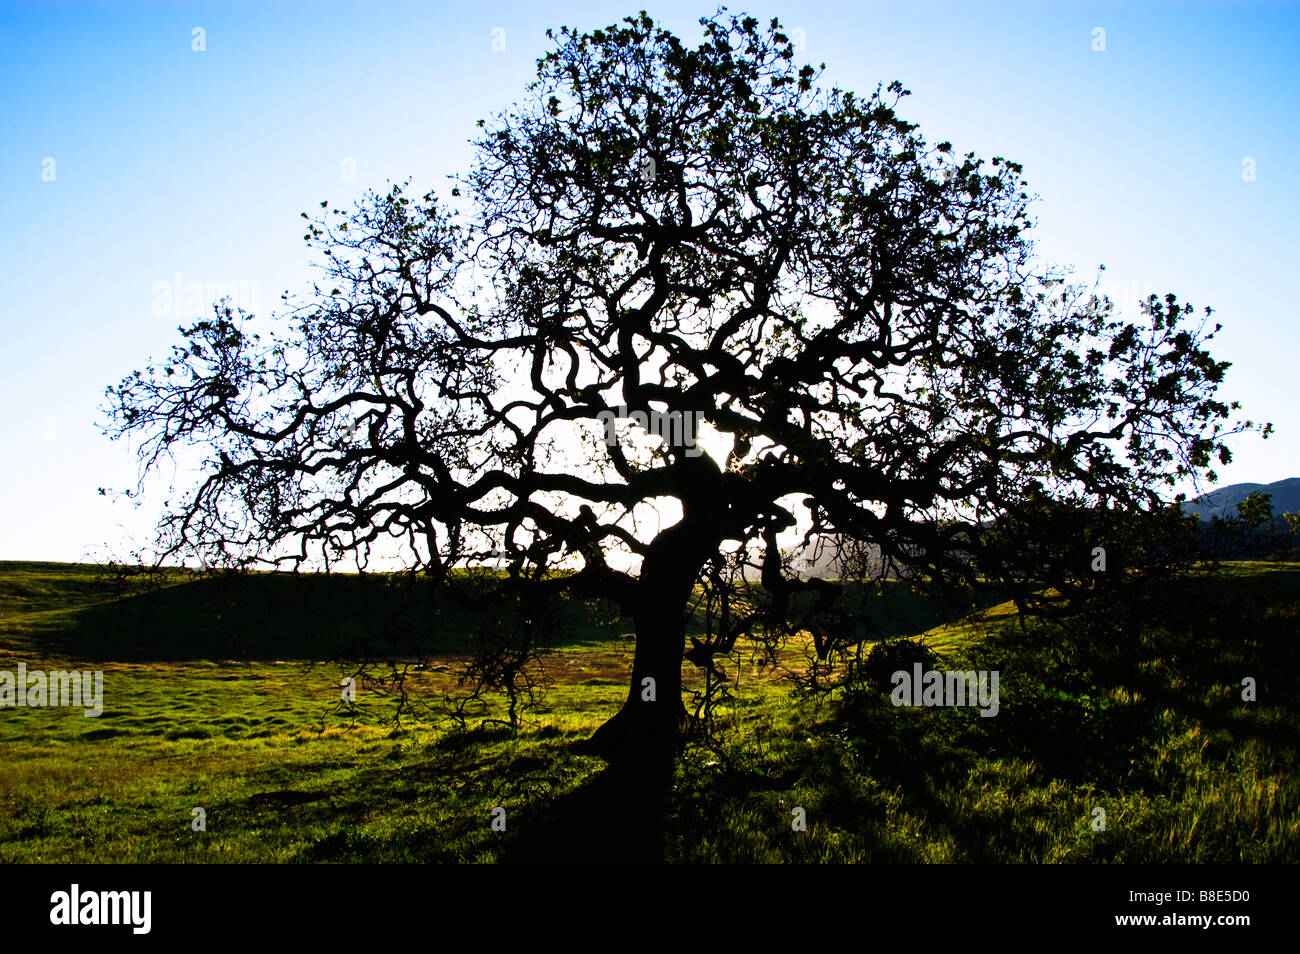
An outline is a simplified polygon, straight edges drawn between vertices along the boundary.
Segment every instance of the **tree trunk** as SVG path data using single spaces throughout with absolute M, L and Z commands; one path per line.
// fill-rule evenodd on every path
M 633 611 L 636 643 L 631 686 L 621 710 L 593 734 L 589 745 L 607 756 L 627 756 L 640 759 L 674 749 L 680 737 L 687 713 L 682 702 L 681 673 L 686 640 L 685 618 L 699 570 L 716 551 L 720 539 L 711 497 L 706 505 L 697 505 L 689 494 L 683 501 L 683 519 L 657 536 L 641 565 Z
M 681 671 L 685 641 L 684 619 L 690 587 L 655 585 L 654 580 L 643 577 L 641 583 L 646 594 L 641 611 L 635 615 L 635 653 L 629 693 L 620 711 L 597 730 L 590 740 L 593 748 L 606 754 L 647 754 L 674 746 L 680 734 L 686 713 L 681 697 L 682 688 Z

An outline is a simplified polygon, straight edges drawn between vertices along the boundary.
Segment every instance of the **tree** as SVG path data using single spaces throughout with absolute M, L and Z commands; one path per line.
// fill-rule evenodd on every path
M 226 559 L 296 565 L 312 557 L 365 561 L 382 538 L 401 539 L 410 567 L 444 581 L 455 568 L 497 559 L 508 568 L 498 583 L 543 597 L 561 590 L 614 601 L 635 623 L 636 654 L 626 703 L 596 735 L 599 743 L 671 741 L 680 729 L 686 609 L 700 585 L 730 587 L 731 599 L 685 655 L 703 667 L 743 636 L 802 626 L 833 633 L 835 583 L 794 574 L 779 545 L 793 535 L 870 548 L 876 573 L 894 568 L 946 588 L 1016 584 L 1020 593 L 1057 581 L 1063 561 L 1039 559 L 1037 514 L 1068 508 L 1131 514 L 1164 512 L 1166 488 L 1231 457 L 1223 438 L 1246 428 L 1215 395 L 1226 367 L 1203 348 L 1214 333 L 1174 296 L 1150 299 L 1139 321 L 1122 320 L 1105 298 L 1034 261 L 1021 165 L 929 143 L 895 111 L 906 91 L 897 82 L 866 97 L 822 85 L 777 23 L 721 14 L 702 21 L 703 41 L 691 48 L 642 13 L 600 31 L 559 30 L 524 100 L 479 126 L 477 162 L 447 196 L 408 197 L 405 184 L 309 220 L 305 241 L 321 253 L 326 282 L 267 327 L 224 305 L 186 330 L 171 358 L 108 389 L 111 432 L 138 434 L 145 471 L 175 449 L 202 448 L 203 478 L 161 522 L 160 552 L 200 548 Z M 629 421 L 661 438 L 649 445 L 625 438 Z M 746 568 L 764 598 L 740 599 Z

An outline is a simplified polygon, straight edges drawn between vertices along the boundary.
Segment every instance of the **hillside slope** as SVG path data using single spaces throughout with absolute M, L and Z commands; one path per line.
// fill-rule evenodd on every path
M 1257 491 L 1271 495 L 1274 514 L 1300 511 L 1300 477 L 1292 477 L 1268 484 L 1250 483 L 1238 483 L 1219 488 L 1183 504 L 1184 510 L 1196 514 L 1199 519 L 1207 521 L 1216 516 L 1223 518 L 1235 515 L 1237 504 L 1246 500 L 1250 493 Z

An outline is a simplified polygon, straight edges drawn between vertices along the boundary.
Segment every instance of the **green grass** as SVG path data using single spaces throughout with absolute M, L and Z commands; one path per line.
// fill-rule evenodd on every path
M 997 669 L 1001 674 L 1000 715 L 983 720 L 974 709 L 897 709 L 878 691 L 802 697 L 777 672 L 734 660 L 742 686 L 709 742 L 691 744 L 676 765 L 612 767 L 574 747 L 622 703 L 632 644 L 576 603 L 567 610 L 566 634 L 548 664 L 555 683 L 517 736 L 490 726 L 458 733 L 418 716 L 398 729 L 385 721 L 389 702 L 363 689 L 356 714 L 339 706 L 340 664 L 309 661 L 369 646 L 392 650 L 414 633 L 435 649 L 435 665 L 412 676 L 414 698 L 432 701 L 455 686 L 449 666 L 467 646 L 473 617 L 445 609 L 435 615 L 417 586 L 387 578 L 197 580 L 183 575 L 163 591 L 114 600 L 89 567 L 57 564 L 0 563 L 0 667 L 104 669 L 104 713 L 97 719 L 59 708 L 0 708 L 0 862 L 499 861 L 667 858 L 674 861 L 1251 862 L 1300 860 L 1300 648 L 1300 564 L 1237 564 L 1215 577 L 1198 575 L 1170 588 L 1151 615 L 1162 623 L 1119 634 L 1080 623 L 1019 625 L 1002 607 L 951 625 L 913 594 L 897 592 L 891 632 L 924 632 L 946 668 Z M 1240 699 L 1244 676 L 1257 679 L 1257 702 Z M 205 808 L 207 831 L 191 830 L 193 807 Z M 795 807 L 806 810 L 808 831 L 790 829 Z M 490 828 L 496 806 L 506 808 L 506 832 Z M 1106 831 L 1090 827 L 1097 807 L 1106 811 Z M 783 659 L 795 666 L 800 647 L 792 645 Z M 484 717 L 504 712 L 498 699 Z

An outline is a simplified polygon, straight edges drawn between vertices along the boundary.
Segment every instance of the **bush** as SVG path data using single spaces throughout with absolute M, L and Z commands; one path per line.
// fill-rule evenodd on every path
M 932 668 L 938 661 L 938 655 L 919 639 L 897 638 L 876 643 L 861 663 L 860 670 L 852 681 L 857 684 L 887 692 L 891 691 L 893 684 L 892 675 L 899 670 L 911 671 L 914 664 L 920 663 L 924 671 Z

